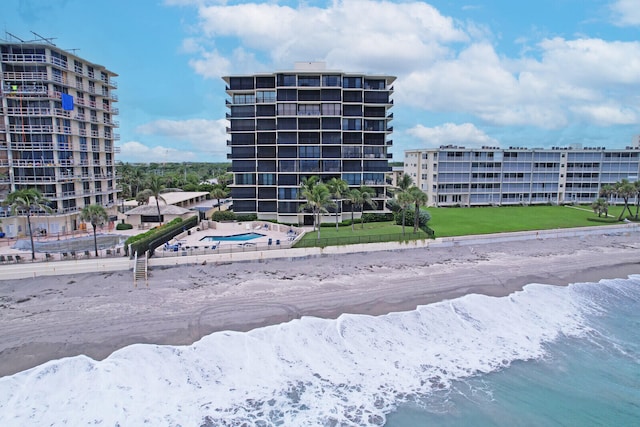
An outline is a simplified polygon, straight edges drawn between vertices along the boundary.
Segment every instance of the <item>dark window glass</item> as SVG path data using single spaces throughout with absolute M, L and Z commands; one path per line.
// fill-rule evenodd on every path
M 343 102 L 362 102 L 362 92 L 360 91 L 344 91 L 343 94 Z
M 297 82 L 296 81 L 296 75 L 282 74 L 278 74 L 277 77 L 277 82 L 278 86 L 296 86 Z
M 298 175 L 286 174 L 281 174 L 279 175 L 278 176 L 278 185 L 298 185 L 297 176 Z
M 275 77 L 271 76 L 267 76 L 269 77 L 256 77 L 256 88 L 275 88 Z
M 247 90 L 254 89 L 254 81 L 253 77 L 230 77 L 230 89 L 235 90 Z
M 321 99 L 321 95 L 319 90 L 299 90 L 298 93 L 298 100 L 301 101 L 320 101 Z
M 259 132 L 257 135 L 257 143 L 262 145 L 271 144 L 275 144 L 276 142 L 276 133 L 274 132 Z
M 320 76 L 314 76 L 300 75 L 302 76 L 298 76 L 298 86 L 303 86 L 316 87 L 320 86 Z
M 321 95 L 322 101 L 340 101 L 341 99 L 341 90 L 339 89 L 322 89 L 321 91 Z
M 277 92 L 277 100 L 280 101 L 297 101 L 297 90 L 295 89 L 278 89 Z
M 278 118 L 277 123 L 277 129 L 281 130 L 286 129 L 295 130 L 297 127 L 297 120 L 294 118 Z

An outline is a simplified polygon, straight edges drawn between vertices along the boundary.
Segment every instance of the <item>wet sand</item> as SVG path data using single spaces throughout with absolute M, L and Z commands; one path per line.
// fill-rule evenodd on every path
M 130 344 L 143 343 L 180 345 L 189 344 L 213 332 L 224 330 L 244 331 L 305 316 L 335 318 L 344 313 L 379 315 L 391 312 L 411 310 L 417 306 L 474 293 L 498 296 L 507 295 L 531 283 L 562 285 L 578 282 L 596 282 L 602 279 L 624 278 L 631 274 L 640 274 L 640 241 L 637 233 L 521 241 L 505 243 L 403 250 L 242 263 L 152 268 L 148 287 L 133 288 L 131 272 L 99 273 L 0 281 L 0 376 L 10 375 L 54 359 L 82 354 L 101 360 L 116 350 Z

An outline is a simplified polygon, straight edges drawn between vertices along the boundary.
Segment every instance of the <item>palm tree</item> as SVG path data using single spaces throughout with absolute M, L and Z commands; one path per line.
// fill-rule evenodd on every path
M 213 198 L 217 200 L 218 204 L 219 212 L 221 209 L 221 205 L 220 200 L 226 198 L 228 195 L 228 191 L 222 187 L 218 186 L 219 187 L 215 187 L 210 193 L 210 196 Z
M 427 194 L 423 192 L 419 187 L 413 186 L 407 192 L 408 195 L 411 201 L 415 206 L 414 221 L 414 228 L 413 232 L 417 233 L 419 226 L 420 207 L 427 204 L 428 198 Z
M 327 212 L 327 206 L 329 206 L 333 203 L 330 198 L 330 192 L 326 185 L 322 183 L 317 183 L 310 188 L 306 188 L 299 194 L 302 198 L 306 199 L 306 203 L 301 205 L 299 209 L 311 209 L 314 217 L 314 232 L 317 228 L 317 239 L 320 240 L 320 214 Z
M 413 182 L 413 181 L 412 177 L 408 174 L 403 174 L 401 178 L 398 180 L 396 188 L 402 191 L 406 191 L 412 186 Z
M 159 201 L 162 200 L 166 206 L 166 201 L 161 195 L 165 188 L 165 187 L 160 176 L 156 175 L 152 175 L 149 180 L 148 184 L 148 188 L 143 191 L 148 191 L 149 196 L 154 196 L 157 208 L 158 218 L 161 226 L 162 224 L 162 219 Z M 149 198 L 146 202 L 148 203 Z
M 621 181 L 615 183 L 615 188 L 617 196 L 623 198 L 624 204 L 623 208 L 618 220 L 622 220 L 626 209 L 629 213 L 629 215 L 633 215 L 629 206 L 629 198 L 634 196 L 636 193 L 635 186 L 626 179 L 622 179 Z
M 336 208 L 336 232 L 339 228 L 338 217 L 338 212 L 342 210 L 342 203 L 341 199 L 349 190 L 348 184 L 345 180 L 336 178 L 334 177 L 327 182 L 327 187 L 332 195 L 334 204 Z M 338 211 L 338 202 L 340 199 L 340 206 Z
M 7 195 L 7 197 L 4 203 L 9 206 L 13 215 L 15 215 L 19 212 L 26 212 L 26 216 L 28 225 L 28 230 L 30 238 L 32 260 L 35 260 L 35 250 L 31 222 L 30 218 L 33 211 L 44 211 L 49 213 L 53 210 L 48 206 L 49 200 L 43 197 L 39 190 L 32 188 L 23 189 L 17 190 Z
M 93 205 L 88 205 L 83 208 L 80 214 L 80 220 L 91 223 L 93 227 L 94 244 L 95 252 L 95 256 L 98 257 L 97 236 L 97 225 L 103 225 L 108 219 L 108 215 L 104 207 L 96 204 L 91 204 Z
M 402 229 L 403 237 L 405 234 L 405 225 L 406 211 L 412 202 L 410 194 L 406 191 L 400 191 L 402 192 L 396 193 L 395 197 L 402 211 Z
M 608 217 L 608 207 L 609 205 L 606 199 L 601 197 L 594 201 L 591 206 L 594 212 L 594 213 L 598 214 L 598 218 L 599 217 L 604 213 L 606 218 L 607 215 Z
M 351 189 L 346 195 L 348 200 L 349 200 L 351 207 L 351 228 L 353 232 L 354 230 L 354 207 L 359 203 L 362 198 L 362 196 L 359 189 Z
M 374 208 L 377 207 L 377 202 L 371 198 L 375 193 L 373 189 L 365 186 L 361 186 L 360 189 L 356 190 L 350 194 L 350 200 L 352 203 L 352 230 L 353 228 L 353 204 L 354 204 L 360 207 L 361 219 L 361 225 L 364 230 L 364 206 L 369 205 Z

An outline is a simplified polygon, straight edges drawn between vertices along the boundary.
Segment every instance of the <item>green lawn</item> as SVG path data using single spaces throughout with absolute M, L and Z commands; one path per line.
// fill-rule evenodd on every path
M 391 241 L 423 239 L 428 238 L 425 232 L 420 230 L 414 235 L 412 226 L 405 227 L 405 237 L 402 236 L 402 226 L 396 225 L 392 222 L 377 222 L 373 223 L 364 223 L 364 230 L 359 223 L 354 225 L 354 230 L 352 231 L 351 226 L 341 226 L 337 231 L 335 225 L 331 227 L 321 227 L 320 238 L 320 242 L 317 241 L 317 232 L 307 232 L 295 246 L 296 247 L 326 246 Z
M 604 225 L 608 222 L 597 222 L 598 218 L 588 206 L 532 206 L 518 207 L 487 207 L 465 208 L 426 208 L 432 218 L 428 226 L 435 231 L 437 237 L 455 236 L 520 231 L 550 229 Z M 617 206 L 611 208 L 610 215 L 618 215 L 623 207 Z
M 617 224 L 616 219 L 623 207 L 615 206 L 610 209 L 610 218 L 597 218 L 589 206 L 519 206 L 513 207 L 436 208 L 422 208 L 432 215 L 428 226 L 435 231 L 435 237 L 444 237 L 535 230 L 567 228 Z M 317 232 L 307 232 L 295 247 L 325 246 L 390 241 L 425 239 L 427 235 L 422 229 L 414 236 L 412 226 L 406 226 L 406 237 L 402 237 L 402 227 L 391 222 L 366 223 L 363 230 L 360 224 L 355 224 L 353 232 L 350 226 L 341 226 L 338 231 L 333 227 L 321 227 L 321 240 L 317 242 Z

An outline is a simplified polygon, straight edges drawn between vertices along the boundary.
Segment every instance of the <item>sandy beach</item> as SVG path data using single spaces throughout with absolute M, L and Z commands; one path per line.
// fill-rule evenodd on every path
M 145 343 L 180 345 L 189 344 L 215 331 L 228 330 L 244 331 L 305 316 L 336 318 L 342 313 L 378 315 L 396 311 L 412 310 L 417 306 L 474 293 L 498 296 L 507 295 L 530 283 L 562 285 L 577 282 L 596 282 L 602 279 L 626 277 L 631 274 L 640 274 L 640 241 L 637 233 L 521 241 L 493 244 L 414 249 L 267 261 L 152 268 L 148 287 L 133 287 L 130 271 L 0 281 L 0 376 L 10 375 L 54 359 L 82 354 L 101 360 L 116 350 L 130 344 Z

